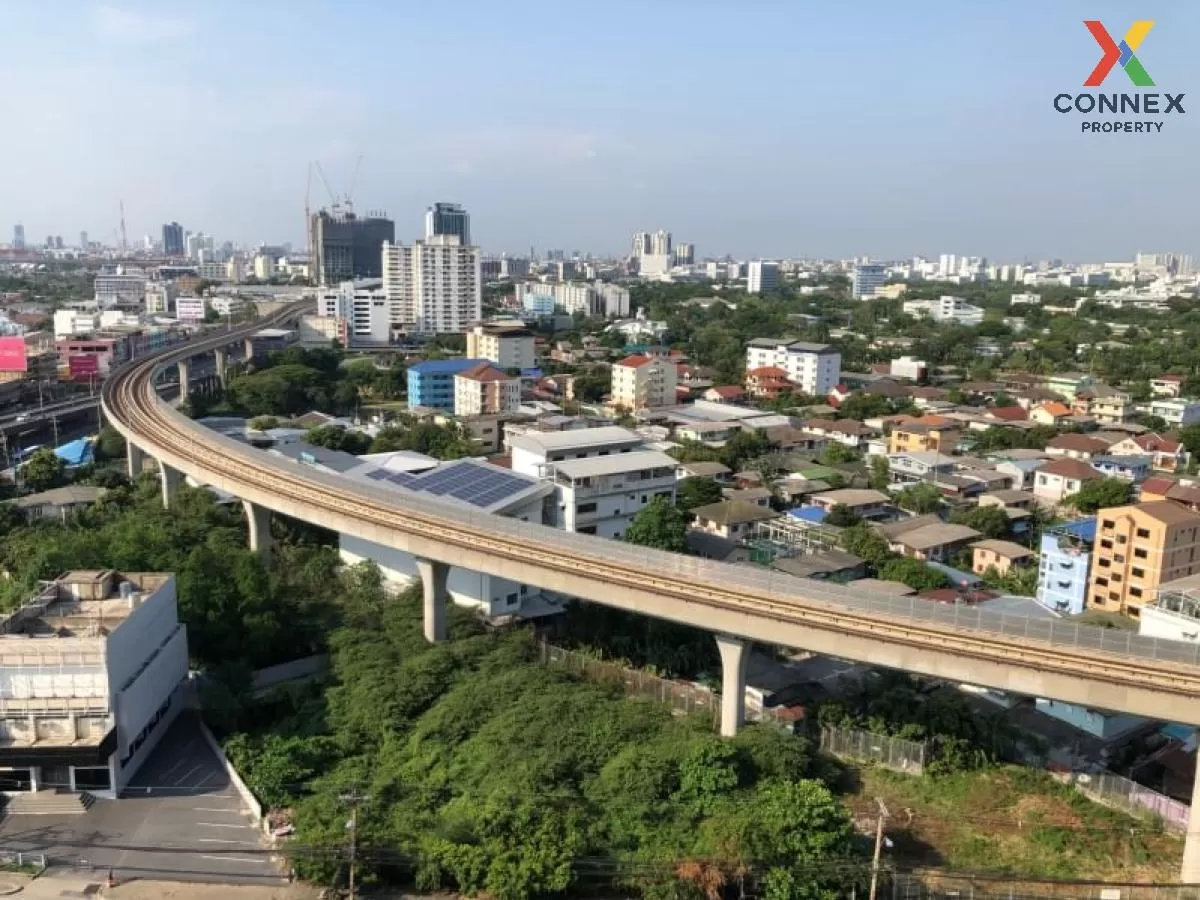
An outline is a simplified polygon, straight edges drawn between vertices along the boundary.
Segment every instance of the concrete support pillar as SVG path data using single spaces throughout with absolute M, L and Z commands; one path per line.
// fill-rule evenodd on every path
M 424 633 L 426 640 L 432 643 L 440 642 L 446 640 L 446 618 L 448 601 L 447 580 L 449 568 L 448 564 L 425 559 L 417 558 L 416 562 L 418 571 L 423 583 L 424 595 Z
M 217 348 L 214 352 L 216 377 L 223 389 L 226 385 L 227 379 L 228 355 L 227 348 Z
M 1200 770 L 1198 770 L 1194 786 L 1185 840 L 1180 878 L 1182 884 L 1200 884 Z
M 127 461 L 127 470 L 128 476 L 131 480 L 135 479 L 140 475 L 144 468 L 145 456 L 144 452 L 129 440 L 126 441 Z
M 247 338 L 244 340 L 245 356 L 246 363 L 249 363 L 254 359 L 254 342 L 252 338 Z
M 722 666 L 722 699 L 720 729 L 721 737 L 734 737 L 745 720 L 746 671 L 750 648 L 747 642 L 742 639 L 722 634 L 715 635 Z
M 159 465 L 164 508 L 170 508 L 172 499 L 180 483 L 182 483 L 183 477 L 181 472 L 167 465 L 160 460 Z
M 253 552 L 260 554 L 265 560 L 269 558 L 271 552 L 272 540 L 270 528 L 271 518 L 271 510 L 243 499 L 243 507 L 247 517 L 249 532 L 249 549 Z
M 186 399 L 188 392 L 188 387 L 190 380 L 190 366 L 188 360 L 180 360 L 177 364 L 179 373 L 180 395 L 182 399 Z

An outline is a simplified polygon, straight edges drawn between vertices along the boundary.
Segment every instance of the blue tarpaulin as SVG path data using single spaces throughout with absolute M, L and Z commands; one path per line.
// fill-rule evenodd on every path
M 58 447 L 54 451 L 55 455 L 62 459 L 68 468 L 75 468 L 80 466 L 89 465 L 94 462 L 94 441 L 90 438 L 81 438 Z

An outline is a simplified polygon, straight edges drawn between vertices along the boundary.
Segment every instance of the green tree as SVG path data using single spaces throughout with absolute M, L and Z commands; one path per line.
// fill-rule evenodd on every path
M 898 557 L 885 562 L 879 568 L 879 577 L 886 580 L 899 581 L 918 591 L 934 590 L 946 587 L 951 583 L 944 573 L 927 565 L 923 562 L 909 557 Z
M 41 448 L 33 453 L 21 468 L 21 477 L 27 487 L 34 492 L 42 491 L 65 484 L 66 479 L 66 463 L 49 448 Z
M 860 455 L 856 450 L 838 442 L 830 442 L 821 453 L 821 462 L 827 466 L 836 466 L 859 461 Z
M 859 523 L 844 530 L 839 537 L 842 549 L 861 558 L 874 567 L 878 567 L 894 555 L 889 551 L 887 541 L 877 532 L 865 523 Z
M 589 371 L 573 376 L 571 389 L 572 395 L 576 400 L 591 404 L 599 403 L 610 390 L 611 380 L 610 376 L 601 371 Z
M 887 458 L 883 456 L 872 456 L 870 462 L 870 468 L 868 478 L 869 487 L 875 490 L 887 492 L 890 487 L 890 472 Z
M 721 501 L 723 497 L 722 488 L 714 479 L 706 477 L 688 477 L 679 481 L 676 488 L 677 505 L 687 512 L 697 507 Z
M 114 428 L 106 423 L 100 430 L 95 449 L 96 455 L 100 460 L 116 460 L 125 457 L 126 443 L 124 437 Z
M 844 504 L 838 504 L 834 505 L 829 511 L 822 524 L 843 528 L 849 528 L 859 524 L 863 520 L 852 509 Z
M 625 533 L 624 538 L 627 542 L 682 553 L 687 551 L 686 537 L 687 527 L 687 518 L 685 513 L 663 496 L 656 496 L 652 501 L 635 515 Z
M 937 487 L 928 483 L 919 483 L 901 490 L 896 496 L 896 504 L 902 508 L 918 514 L 926 514 L 935 512 L 941 506 L 942 496 Z
M 994 506 L 979 506 L 957 511 L 951 516 L 951 521 L 974 529 L 988 538 L 1005 538 L 1010 534 L 1011 520 L 1003 507 Z
M 1095 513 L 1098 509 L 1122 506 L 1131 502 L 1133 495 L 1133 484 L 1114 478 L 1103 478 L 1085 482 L 1079 492 L 1066 498 L 1065 503 L 1086 514 Z
M 305 441 L 313 445 L 357 455 L 366 454 L 372 443 L 372 438 L 367 434 L 338 425 L 323 425 L 306 431 Z

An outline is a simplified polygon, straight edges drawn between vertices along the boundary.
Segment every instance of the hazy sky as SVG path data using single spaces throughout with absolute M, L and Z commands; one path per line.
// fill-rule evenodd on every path
M 954 252 L 998 258 L 1128 259 L 1137 249 L 1200 251 L 1200 55 L 1200 3 L 1190 0 L 1145 2 L 846 0 L 608 0 L 592 3 L 477 0 L 258 0 L 189 2 L 0 0 L 0 241 L 21 221 L 31 242 L 52 234 L 112 241 L 123 198 L 131 241 L 171 220 L 238 242 L 302 242 L 307 161 L 320 160 L 335 192 L 345 192 L 358 155 L 357 209 L 386 208 L 404 241 L 419 236 L 423 209 L 435 200 L 467 205 L 475 239 L 488 251 L 558 248 L 625 253 L 632 231 L 666 228 L 704 255 L 893 256 Z M 1101 53 L 1081 21 L 1099 17 L 1118 39 L 1138 17 L 1157 21 L 1137 55 L 1161 91 L 1187 92 L 1185 116 L 1165 116 L 1161 134 L 1080 134 L 1080 116 L 1053 112 L 1054 94 L 1079 91 Z M 1118 66 L 1103 90 L 1135 90 Z M 314 177 L 313 206 L 329 199 Z

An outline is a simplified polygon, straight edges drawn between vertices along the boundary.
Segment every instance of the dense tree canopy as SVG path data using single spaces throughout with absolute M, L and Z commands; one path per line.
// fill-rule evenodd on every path
M 1091 514 L 1102 508 L 1118 507 L 1129 503 L 1133 496 L 1133 485 L 1129 482 L 1114 478 L 1104 478 L 1086 482 L 1079 492 L 1067 498 L 1065 502 L 1085 514 Z
M 350 784 L 370 794 L 373 801 L 360 809 L 359 832 L 367 877 L 396 877 L 401 873 L 373 867 L 385 852 L 413 859 L 412 880 L 422 890 L 451 890 L 516 900 L 562 893 L 598 865 L 612 885 L 656 897 L 703 898 L 705 886 L 749 867 L 762 872 L 767 893 L 779 900 L 833 897 L 834 885 L 845 883 L 832 864 L 864 860 L 864 844 L 856 838 L 846 811 L 819 780 L 806 742 L 776 729 L 748 727 L 735 740 L 720 740 L 703 720 L 677 718 L 654 702 L 627 699 L 619 686 L 590 683 L 531 662 L 529 638 L 518 632 L 484 634 L 459 615 L 452 620 L 453 641 L 429 646 L 421 637 L 420 603 L 414 595 L 387 602 L 375 578 L 360 571 L 348 573 L 342 599 L 349 621 L 332 635 L 334 688 L 270 730 L 234 736 L 225 746 L 254 789 L 274 803 L 292 807 L 299 845 L 343 845 L 346 807 L 338 798 Z M 327 884 L 335 875 L 337 860 L 318 856 L 297 859 L 299 873 Z
M 686 534 L 687 530 L 687 517 L 681 509 L 670 501 L 669 497 L 657 496 L 637 513 L 626 530 L 624 538 L 627 542 L 679 553 L 687 552 Z

